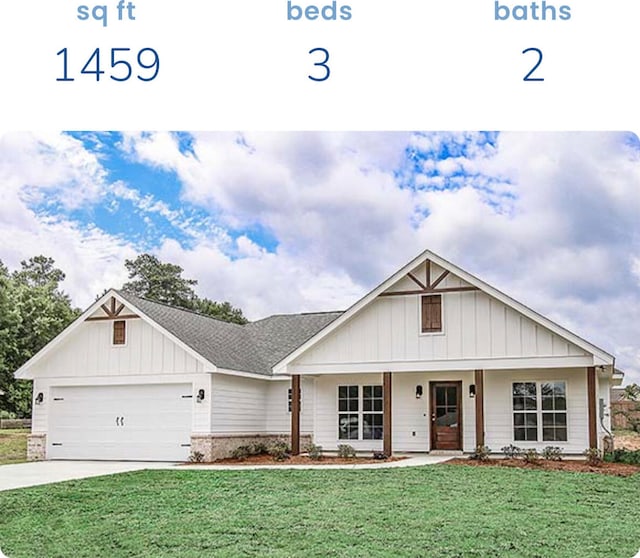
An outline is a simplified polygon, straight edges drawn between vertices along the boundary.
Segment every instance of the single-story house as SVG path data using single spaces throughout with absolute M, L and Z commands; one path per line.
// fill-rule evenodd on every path
M 565 453 L 581 454 L 586 448 L 602 447 L 611 423 L 608 415 L 610 387 L 623 381 L 613 356 L 520 303 L 430 251 L 425 251 L 344 312 L 275 315 L 244 325 L 228 323 L 110 289 L 63 332 L 16 372 L 16 378 L 33 380 L 33 425 L 28 447 L 29 459 L 186 460 L 197 451 L 208 461 L 228 455 L 238 445 L 285 436 L 296 454 L 309 440 L 329 451 L 347 443 L 358 451 L 411 452 L 471 452 L 481 444 L 496 452 L 511 444 L 524 448 L 561 447 Z

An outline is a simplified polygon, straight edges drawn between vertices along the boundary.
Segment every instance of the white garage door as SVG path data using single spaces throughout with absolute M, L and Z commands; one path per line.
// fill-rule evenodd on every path
M 48 459 L 142 460 L 169 461 L 186 461 L 190 453 L 190 444 L 192 401 L 192 384 L 159 384 L 154 385 L 101 386 L 81 387 L 51 387 L 50 398 L 49 431 L 47 443 Z

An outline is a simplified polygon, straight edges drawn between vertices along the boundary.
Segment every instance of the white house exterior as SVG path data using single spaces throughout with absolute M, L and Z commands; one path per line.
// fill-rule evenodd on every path
M 329 451 L 347 443 L 358 450 L 386 452 L 470 451 L 482 444 L 496 451 L 511 444 L 524 448 L 559 446 L 567 453 L 580 453 L 589 447 L 601 447 L 610 427 L 608 412 L 610 387 L 622 382 L 612 356 L 427 250 L 345 312 L 272 316 L 243 326 L 230 324 L 114 291 L 109 291 L 68 328 L 15 373 L 18 378 L 33 379 L 34 407 L 29 452 L 30 459 L 91 459 L 186 460 L 192 452 L 201 452 L 207 461 L 226 456 L 234 447 L 262 438 L 289 437 L 294 452 L 300 451 L 301 441 L 312 441 Z

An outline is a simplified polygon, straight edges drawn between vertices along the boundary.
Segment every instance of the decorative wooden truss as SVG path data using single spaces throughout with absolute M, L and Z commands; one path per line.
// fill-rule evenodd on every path
M 446 278 L 450 271 L 444 270 L 432 283 L 431 278 L 431 261 L 427 259 L 425 262 L 426 270 L 426 285 L 410 272 L 406 275 L 421 288 L 419 290 L 401 291 L 394 291 L 381 293 L 380 296 L 398 296 L 405 295 L 428 294 L 444 293 L 449 292 L 458 292 L 475 291 L 479 290 L 476 286 L 456 287 L 450 287 L 438 288 L 438 286 Z
M 90 317 L 85 320 L 87 321 L 121 320 L 139 318 L 138 314 L 121 314 L 125 306 L 123 303 L 118 303 L 114 297 L 111 297 L 108 306 L 106 303 L 101 305 L 101 308 L 106 315 L 104 316 Z

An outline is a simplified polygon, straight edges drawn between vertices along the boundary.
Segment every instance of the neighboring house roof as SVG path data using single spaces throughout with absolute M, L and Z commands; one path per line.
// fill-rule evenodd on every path
M 272 366 L 339 316 L 343 312 L 331 312 L 284 315 L 276 315 L 243 325 L 231 323 L 183 309 L 137 297 L 123 291 L 115 291 L 124 299 L 156 323 L 171 333 L 218 368 L 239 371 L 270 375 Z

